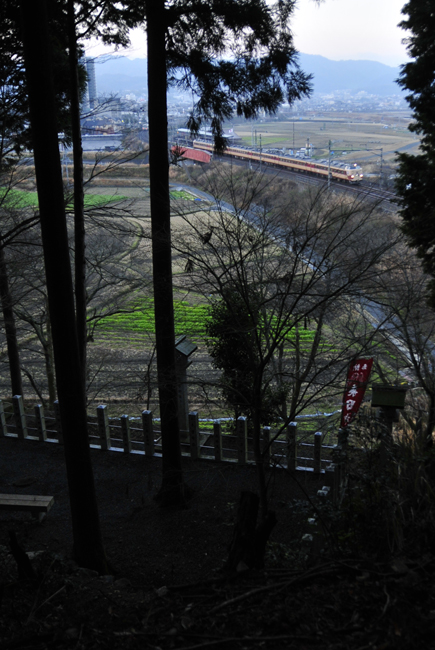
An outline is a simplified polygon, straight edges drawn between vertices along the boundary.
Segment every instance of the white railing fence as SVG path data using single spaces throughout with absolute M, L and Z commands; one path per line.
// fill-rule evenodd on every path
M 320 431 L 313 434 L 313 442 L 300 441 L 296 424 L 292 421 L 278 438 L 270 427 L 264 427 L 262 434 L 263 461 L 266 467 L 286 468 L 290 473 L 305 472 L 316 476 L 324 475 L 325 484 L 323 496 L 331 495 L 334 501 L 342 490 L 345 479 L 345 440 L 340 440 L 338 445 L 322 445 L 323 435 Z M 96 416 L 89 416 L 89 442 L 91 448 L 128 454 L 140 454 L 150 457 L 161 457 L 161 434 L 158 421 L 153 421 L 152 411 L 144 410 L 139 419 L 124 415 L 119 418 L 110 418 L 106 404 L 96 407 Z M 234 434 L 223 433 L 220 420 L 213 421 L 213 432 L 201 429 L 197 411 L 188 415 L 189 430 L 181 432 L 182 455 L 197 459 L 236 463 L 241 466 L 255 463 L 252 447 L 252 438 L 248 434 L 248 422 L 246 417 L 238 417 Z M 59 412 L 59 403 L 55 402 L 54 416 L 46 416 L 42 404 L 35 405 L 33 414 L 25 412 L 22 396 L 13 396 L 13 417 L 7 417 L 3 403 L 0 399 L 0 437 L 36 440 L 62 444 L 63 440 Z

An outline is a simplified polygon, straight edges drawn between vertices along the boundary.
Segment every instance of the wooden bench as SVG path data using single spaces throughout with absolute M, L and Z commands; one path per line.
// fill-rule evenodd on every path
M 0 510 L 28 511 L 39 521 L 41 521 L 52 506 L 54 502 L 54 497 L 50 496 L 30 495 L 4 494 L 0 494 Z

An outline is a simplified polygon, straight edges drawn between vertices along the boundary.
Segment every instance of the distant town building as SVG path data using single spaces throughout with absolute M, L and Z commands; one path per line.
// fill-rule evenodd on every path
M 87 94 L 87 107 L 91 110 L 95 108 L 98 104 L 96 84 L 95 66 L 94 59 L 87 57 L 85 60 L 86 69 L 88 77 Z

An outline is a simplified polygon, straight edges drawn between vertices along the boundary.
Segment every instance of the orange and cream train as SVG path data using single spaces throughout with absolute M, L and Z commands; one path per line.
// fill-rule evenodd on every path
M 363 180 L 362 168 L 355 164 L 332 161 L 329 166 L 327 160 L 316 161 L 303 159 L 288 155 L 271 153 L 264 151 L 256 151 L 240 146 L 228 146 L 225 150 L 224 155 L 243 160 L 255 162 L 274 166 L 278 168 L 287 169 L 291 171 L 308 173 L 323 177 L 327 180 L 329 169 L 332 179 L 352 183 L 358 183 Z M 193 143 L 193 148 L 213 153 L 214 149 L 212 143 L 207 141 L 195 140 Z

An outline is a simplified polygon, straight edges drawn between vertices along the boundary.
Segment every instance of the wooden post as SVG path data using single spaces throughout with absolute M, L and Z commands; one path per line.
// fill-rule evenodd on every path
M 0 437 L 4 437 L 5 436 L 7 432 L 7 428 L 4 410 L 3 402 L 4 401 L 0 400 Z
M 142 423 L 144 439 L 145 455 L 148 456 L 153 456 L 155 452 L 154 441 L 154 436 L 152 415 L 152 411 L 144 410 L 142 413 Z
M 337 477 L 336 466 L 333 462 L 326 467 L 325 474 L 325 481 L 326 485 L 330 488 L 331 501 L 335 504 L 337 501 Z
M 24 409 L 23 400 L 21 395 L 16 395 L 12 397 L 13 409 L 15 422 L 18 438 L 23 439 L 28 437 L 28 433 L 25 412 L 24 414 Z
M 214 449 L 215 461 L 222 461 L 222 426 L 220 420 L 215 420 L 213 426 L 213 435 Z
M 57 400 L 53 403 L 55 414 L 55 427 L 58 435 L 58 439 L 60 444 L 63 444 L 63 435 L 61 422 L 60 411 L 59 401 Z
M 237 420 L 237 459 L 239 464 L 245 465 L 247 461 L 247 419 L 246 417 L 240 416 Z
M 340 429 L 338 433 L 338 446 L 342 447 L 343 452 L 347 452 L 348 440 L 348 431 L 345 429 Z
M 129 415 L 121 415 L 121 426 L 123 442 L 124 449 L 124 453 L 131 453 L 131 443 L 130 430 Z
M 190 453 L 193 460 L 197 460 L 200 455 L 199 440 L 199 429 L 198 414 L 195 410 L 195 412 L 190 412 L 188 417 L 189 423 Z
M 314 435 L 314 473 L 319 474 L 321 469 L 321 451 L 322 433 L 317 431 Z
M 101 450 L 110 450 L 111 446 L 110 433 L 109 421 L 108 416 L 107 405 L 99 405 L 97 408 L 97 419 L 99 436 L 100 440 Z
M 39 441 L 46 441 L 47 437 L 47 433 L 44 413 L 44 409 L 42 404 L 38 404 L 34 406 L 34 412 Z
M 296 440 L 297 424 L 296 422 L 291 422 L 287 427 L 286 433 L 287 435 L 287 467 L 290 472 L 295 472 L 297 463 L 297 444 Z
M 265 468 L 270 467 L 271 454 L 270 435 L 270 430 L 271 430 L 269 426 L 265 426 L 263 429 L 263 444 L 264 464 Z

